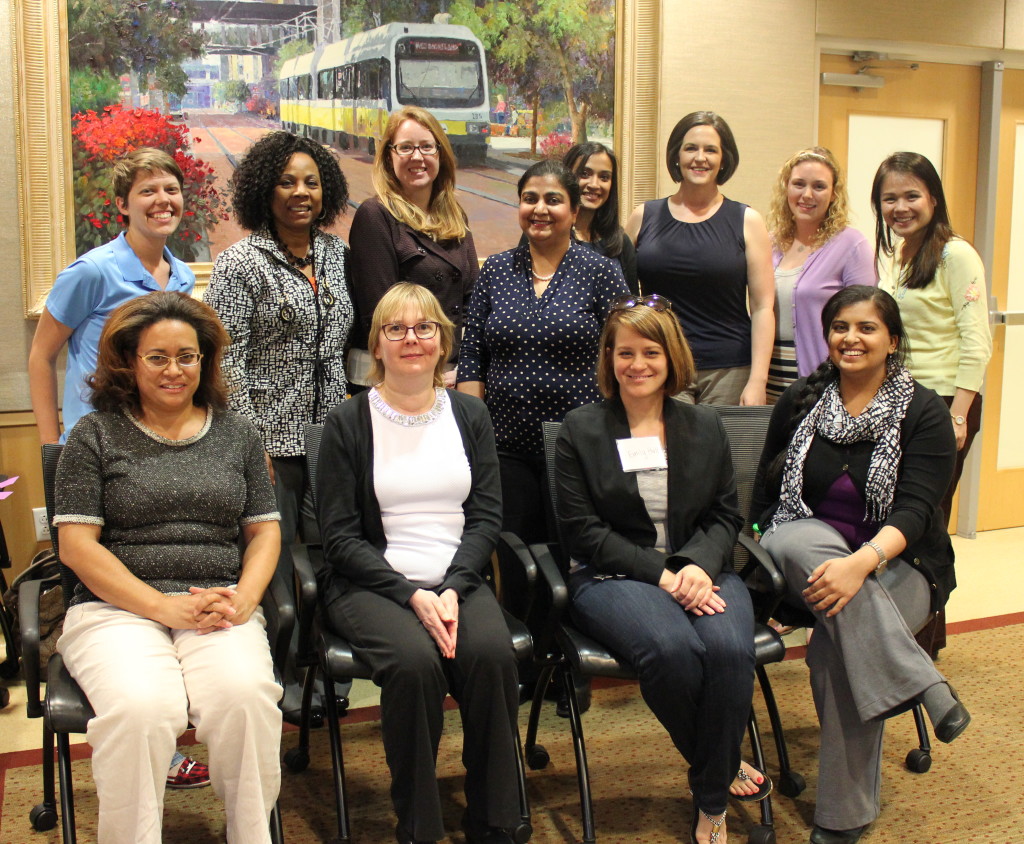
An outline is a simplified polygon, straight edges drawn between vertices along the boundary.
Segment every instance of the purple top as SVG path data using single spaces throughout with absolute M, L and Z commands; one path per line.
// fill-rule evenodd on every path
M 858 284 L 877 286 L 877 279 L 871 247 L 863 234 L 852 227 L 847 227 L 808 257 L 796 282 L 793 294 L 792 315 L 799 377 L 806 377 L 818 367 L 827 356 L 827 346 L 822 333 L 821 314 L 825 304 L 832 295 L 842 288 Z M 777 267 L 783 256 L 776 248 L 773 252 L 773 267 Z
M 819 503 L 814 512 L 814 517 L 830 525 L 840 532 L 853 551 L 857 549 L 877 532 L 878 525 L 865 522 L 865 501 L 848 472 L 843 472 L 835 481 L 824 498 Z

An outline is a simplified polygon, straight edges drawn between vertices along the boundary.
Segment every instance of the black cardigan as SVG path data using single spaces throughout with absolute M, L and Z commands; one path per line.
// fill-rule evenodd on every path
M 385 595 L 403 606 L 419 587 L 389 565 L 384 556 L 387 543 L 374 487 L 374 454 L 368 390 L 333 408 L 325 423 L 318 463 L 317 496 L 320 529 L 327 568 L 326 601 L 330 603 L 353 585 Z M 489 414 L 483 402 L 469 395 L 447 391 L 471 469 L 472 487 L 463 505 L 465 523 L 460 544 L 437 592 L 452 588 L 463 598 L 482 584 L 481 572 L 489 561 L 501 529 L 502 509 L 497 454 Z
M 566 415 L 557 440 L 556 459 L 559 519 L 563 545 L 574 560 L 591 565 L 602 574 L 619 574 L 657 585 L 665 568 L 675 571 L 690 563 L 698 564 L 713 580 L 730 562 L 740 523 L 734 473 L 727 436 L 718 414 L 713 409 L 689 405 L 667 397 L 663 406 L 668 468 L 668 545 L 674 552 L 668 555 L 655 550 L 656 531 L 637 486 L 636 473 L 623 471 L 615 440 L 631 436 L 624 406 L 616 399 L 577 408 Z
M 939 504 L 950 482 L 956 454 L 955 438 L 947 406 L 933 391 L 915 382 L 914 393 L 901 427 L 901 445 L 903 452 L 890 514 L 882 525 L 896 527 L 906 539 L 907 548 L 900 556 L 918 567 L 924 567 L 938 581 L 940 602 L 944 604 L 955 585 L 953 549 Z M 815 435 L 805 460 L 803 499 L 813 513 L 841 473 L 848 471 L 858 491 L 864 494 L 873 442 L 869 441 L 842 446 Z M 751 513 L 758 516 L 761 527 L 767 526 L 778 506 L 782 478 L 768 479 L 768 468 L 776 456 L 789 445 L 787 432 L 795 403 L 807 379 L 803 377 L 789 387 L 780 398 L 773 411 L 755 483 Z

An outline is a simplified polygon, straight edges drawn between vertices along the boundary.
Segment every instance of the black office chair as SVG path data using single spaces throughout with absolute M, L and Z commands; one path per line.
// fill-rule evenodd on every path
M 20 658 L 13 634 L 13 620 L 12 615 L 3 601 L 2 596 L 7 592 L 8 586 L 3 570 L 11 567 L 11 560 L 8 550 L 2 525 L 0 525 L 0 631 L 4 637 L 6 652 L 6 658 L 0 665 L 0 678 L 9 679 L 17 675 L 20 665 Z M 0 685 L 0 709 L 6 707 L 9 702 L 9 690 L 4 686 Z
M 596 836 L 581 713 L 571 672 L 584 676 L 633 680 L 637 677 L 628 664 L 598 642 L 585 635 L 572 625 L 566 612 L 569 599 L 560 564 L 567 563 L 562 549 L 555 545 L 534 545 L 527 548 L 514 535 L 502 534 L 498 556 L 507 556 L 510 562 L 517 559 L 525 571 L 530 556 L 539 572 L 532 595 L 515 603 L 516 612 L 530 624 L 541 674 L 534 693 L 526 740 L 526 759 L 533 770 L 547 766 L 549 754 L 535 739 L 545 689 L 554 671 L 561 673 L 569 704 L 569 720 L 573 737 L 581 805 L 584 844 L 594 844 Z M 727 408 L 722 417 L 729 436 L 736 473 L 740 511 L 744 514 L 749 507 L 753 480 L 770 416 L 770 408 Z M 740 535 L 734 562 L 741 576 L 754 589 L 781 595 L 785 582 L 769 556 L 748 535 Z M 784 659 L 785 647 L 777 633 L 759 621 L 754 632 L 757 673 L 776 737 L 781 736 L 781 724 L 772 690 L 762 666 Z M 750 844 L 775 844 L 771 798 L 760 802 L 761 822 L 750 831 Z M 554 450 L 560 423 L 544 423 L 544 440 L 551 497 L 557 514 L 557 490 L 555 481 Z M 757 723 L 752 708 L 748 728 L 755 766 L 766 769 Z M 784 747 L 779 755 L 785 759 L 781 780 L 797 777 L 789 769 Z
M 322 548 L 298 545 L 291 547 L 299 598 L 298 620 L 299 628 L 297 665 L 307 667 L 303 695 L 298 745 L 285 753 L 284 764 L 295 773 L 304 770 L 309 762 L 310 708 L 317 675 L 323 678 L 327 720 L 330 736 L 339 842 L 345 844 L 351 841 L 340 725 L 334 692 L 335 683 L 358 679 L 373 680 L 369 667 L 355 656 L 349 643 L 320 620 L 316 571 L 323 567 Z M 521 822 L 513 831 L 513 839 L 519 844 L 525 844 L 533 835 L 521 753 L 516 753 Z M 310 483 L 315 495 L 323 425 L 309 423 L 305 428 L 305 450 Z M 532 659 L 533 645 L 527 625 L 505 613 L 517 659 L 521 664 Z
M 22 583 L 19 590 L 19 612 L 23 660 L 26 685 L 28 718 L 43 717 L 42 765 L 43 771 L 43 801 L 30 811 L 30 820 L 35 830 L 50 830 L 56 825 L 57 815 L 54 775 L 54 742 L 56 737 L 60 790 L 60 808 L 63 842 L 73 844 L 76 840 L 70 745 L 70 733 L 85 733 L 94 712 L 87 698 L 68 671 L 59 652 L 53 654 L 48 660 L 45 697 L 41 699 L 39 645 L 39 601 L 41 580 L 30 580 Z M 275 576 L 267 590 L 262 604 L 275 667 L 283 666 L 295 618 L 295 607 L 286 583 Z M 51 521 L 55 506 L 55 477 L 62 446 L 48 443 L 42 447 L 43 476 L 46 508 L 53 548 L 59 559 L 58 531 Z M 79 580 L 70 568 L 60 565 L 65 609 Z M 270 829 L 272 842 L 282 844 L 283 834 L 279 810 L 276 804 L 271 814 Z

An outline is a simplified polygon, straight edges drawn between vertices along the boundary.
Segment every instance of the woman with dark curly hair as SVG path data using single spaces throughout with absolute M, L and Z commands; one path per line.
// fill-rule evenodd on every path
M 231 388 L 230 405 L 256 425 L 262 436 L 281 514 L 282 542 L 292 543 L 300 526 L 305 539 L 315 534 L 315 519 L 305 467 L 303 424 L 323 421 L 328 411 L 347 396 L 344 351 L 354 316 L 346 276 L 348 247 L 340 238 L 322 231 L 343 213 L 348 196 L 347 182 L 334 156 L 321 145 L 280 130 L 268 134 L 252 146 L 235 171 L 231 185 L 236 220 L 252 234 L 219 255 L 204 299 L 218 314 L 233 339 L 224 356 L 224 369 Z
M 281 689 L 275 679 L 260 601 L 274 573 L 280 549 L 278 515 L 258 433 L 248 421 L 229 410 L 220 362 L 228 337 L 212 309 L 182 292 L 155 292 L 129 301 L 112 312 L 99 340 L 96 372 L 90 379 L 92 412 L 81 418 L 69 434 L 56 472 L 56 516 L 62 561 L 79 576 L 57 647 L 71 674 L 84 690 L 95 712 L 87 732 L 99 802 L 99 842 L 160 844 L 167 760 L 191 718 L 198 739 L 208 745 L 210 776 L 227 812 L 227 841 L 251 844 L 270 842 L 268 820 L 280 786 Z

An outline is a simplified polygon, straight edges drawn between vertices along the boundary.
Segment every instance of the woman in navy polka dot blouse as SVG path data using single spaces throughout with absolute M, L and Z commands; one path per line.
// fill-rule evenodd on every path
M 546 488 L 541 422 L 561 420 L 570 409 L 600 400 L 596 377 L 599 335 L 612 298 L 629 292 L 618 263 L 572 240 L 571 232 L 581 200 L 578 179 L 558 161 L 545 160 L 531 166 L 519 180 L 519 221 L 529 243 L 486 259 L 468 307 L 458 374 L 458 389 L 485 398 L 493 421 L 499 454 L 504 508 L 503 529 L 516 532 L 524 541 L 533 542 L 554 538 L 547 525 Z

